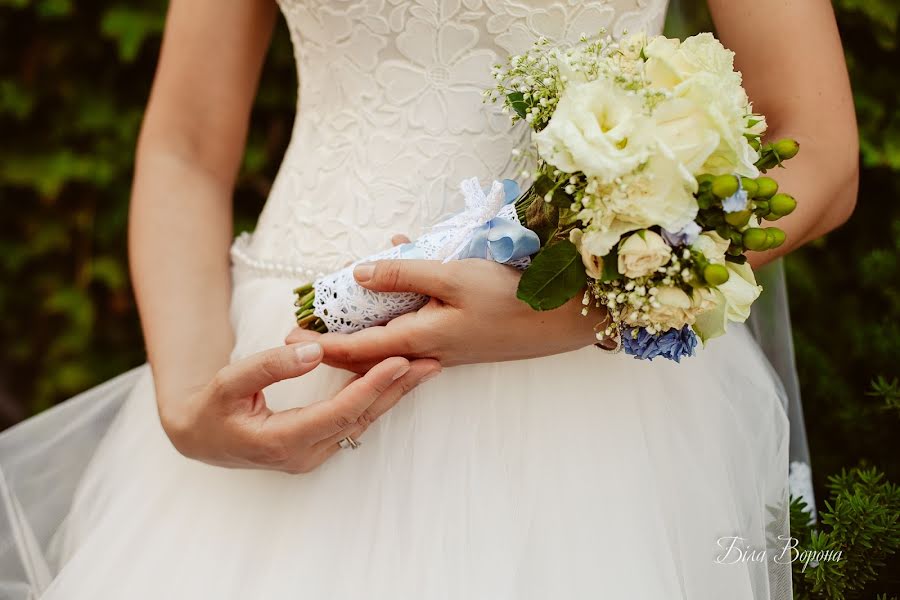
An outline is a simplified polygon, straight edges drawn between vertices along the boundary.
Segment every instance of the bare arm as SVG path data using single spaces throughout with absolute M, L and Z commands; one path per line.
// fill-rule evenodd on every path
M 776 169 L 767 173 L 778 180 L 782 190 L 795 196 L 799 202 L 796 211 L 776 224 L 787 232 L 787 241 L 781 248 L 761 254 L 751 253 L 751 263 L 758 266 L 834 229 L 847 220 L 855 207 L 858 181 L 858 140 L 853 102 L 844 58 L 831 4 L 826 0 L 707 0 L 723 45 L 736 52 L 736 66 L 744 74 L 744 83 L 756 111 L 766 115 L 769 124 L 768 141 L 790 136 L 800 142 L 801 153 L 788 163 L 785 170 Z
M 135 288 L 151 366 L 154 372 L 160 405 L 208 382 L 227 361 L 234 341 L 229 319 L 230 280 L 228 250 L 232 235 L 232 189 L 243 151 L 250 109 L 275 18 L 275 4 L 270 0 L 173 0 L 170 6 L 160 59 L 138 145 L 130 218 L 130 258 Z

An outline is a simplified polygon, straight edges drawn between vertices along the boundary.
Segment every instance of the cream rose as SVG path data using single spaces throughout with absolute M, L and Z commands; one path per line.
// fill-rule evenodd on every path
M 696 176 L 701 173 L 705 164 L 713 153 L 719 148 L 721 140 L 719 132 L 711 126 L 707 107 L 684 98 L 675 97 L 661 102 L 653 111 L 653 120 L 655 125 L 654 134 L 659 143 L 660 149 L 670 158 L 682 166 L 688 174 Z
M 687 38 L 684 42 L 663 37 L 654 37 L 644 49 L 644 54 L 647 58 L 645 66 L 645 73 L 652 86 L 672 89 L 695 74 L 702 72 L 708 72 L 732 82 L 736 81 L 740 86 L 740 75 L 733 70 L 734 53 L 726 49 L 711 33 L 703 33 Z
M 601 279 L 603 268 L 603 260 L 602 256 L 609 252 L 608 250 L 601 255 L 596 255 L 591 252 L 592 240 L 590 234 L 587 237 L 581 229 L 573 229 L 570 233 L 570 240 L 576 247 L 581 257 L 588 276 L 595 279 Z M 588 244 L 584 242 L 586 236 L 588 240 Z
M 605 78 L 591 82 L 571 84 L 566 88 L 547 126 L 533 136 L 540 156 L 548 163 L 566 172 L 581 172 L 606 182 L 630 172 L 647 159 L 650 151 L 649 119 L 644 113 L 640 98 L 628 95 L 611 81 Z
M 695 250 L 701 252 L 707 260 L 713 263 L 721 264 L 725 262 L 725 255 L 730 243 L 714 231 L 707 231 L 700 234 L 691 246 Z
M 755 278 L 751 268 L 747 264 L 739 265 L 726 261 L 725 266 L 729 269 L 729 277 L 728 281 L 711 290 L 706 290 L 709 294 L 707 304 L 702 306 L 703 310 L 697 314 L 693 327 L 694 331 L 704 343 L 709 340 L 724 334 L 729 321 L 736 322 L 744 322 L 749 316 L 752 304 L 762 291 L 762 287 L 756 284 Z
M 729 321 L 738 322 L 744 322 L 749 316 L 752 303 L 756 300 L 762 291 L 762 287 L 757 284 L 751 267 L 747 264 L 740 265 L 730 262 L 725 262 L 729 272 L 729 280 L 717 286 L 717 290 L 723 294 L 726 304 L 726 317 Z
M 660 267 L 668 263 L 671 255 L 671 248 L 660 235 L 648 230 L 643 230 L 629 236 L 619 247 L 618 256 L 618 271 L 626 277 L 631 278 L 643 277 L 654 272 Z
M 663 150 L 683 164 L 692 174 L 709 173 L 717 174 L 736 173 L 749 177 L 759 176 L 754 164 L 759 156 L 745 137 L 745 133 L 759 135 L 765 131 L 765 120 L 757 117 L 754 125 L 748 124 L 752 109 L 742 85 L 741 74 L 733 69 L 733 53 L 723 47 L 715 37 L 707 33 L 691 37 L 683 42 L 664 38 L 653 39 L 644 50 L 646 57 L 645 74 L 651 86 L 670 90 L 671 97 L 659 103 L 654 110 L 655 132 Z
M 657 133 L 657 138 L 681 160 L 694 159 L 684 165 L 695 174 L 704 173 L 720 174 L 735 173 L 748 177 L 756 177 L 760 174 L 754 164 L 759 156 L 745 136 L 747 119 L 750 109 L 745 92 L 739 85 L 728 85 L 711 73 L 700 72 L 681 83 L 673 91 L 673 97 L 661 103 L 654 114 L 667 125 Z M 690 124 L 705 132 L 713 132 L 718 138 L 718 144 L 699 167 L 695 168 L 699 153 L 689 151 L 697 147 L 696 140 L 694 144 L 679 143 L 673 136 Z
M 693 304 L 691 297 L 680 288 L 672 286 L 660 286 L 655 296 L 654 303 L 647 315 L 649 322 L 655 325 L 661 330 L 672 328 L 681 328 L 685 325 L 690 324 L 694 321 Z

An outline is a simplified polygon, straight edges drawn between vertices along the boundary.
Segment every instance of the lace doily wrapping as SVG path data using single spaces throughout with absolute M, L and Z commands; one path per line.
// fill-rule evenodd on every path
M 348 333 L 383 324 L 399 316 L 419 309 L 428 301 L 428 297 L 417 293 L 402 292 L 375 292 L 362 287 L 354 279 L 353 270 L 358 264 L 383 260 L 400 259 L 451 260 L 475 257 L 465 251 L 475 231 L 493 219 L 503 219 L 520 225 L 514 203 L 508 203 L 496 208 L 503 200 L 503 185 L 496 182 L 486 196 L 477 185 L 477 180 L 465 180 L 461 186 L 467 201 L 467 210 L 438 224 L 413 243 L 397 246 L 355 262 L 341 270 L 316 280 L 313 285 L 315 293 L 314 312 L 325 324 L 329 332 Z M 506 261 L 498 260 L 521 270 L 530 265 L 530 256 L 525 256 Z M 478 258 L 493 259 L 488 250 L 488 256 L 477 256 Z

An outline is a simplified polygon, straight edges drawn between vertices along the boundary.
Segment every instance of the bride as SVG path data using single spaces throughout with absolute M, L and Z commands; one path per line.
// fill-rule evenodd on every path
M 783 388 L 747 328 L 739 326 L 681 365 L 606 353 L 594 347 L 593 326 L 603 315 L 580 316 L 580 302 L 539 314 L 515 299 L 517 272 L 486 260 L 443 265 L 420 262 L 361 265 L 355 277 L 373 290 L 418 290 L 434 297 L 425 308 L 390 325 L 347 336 L 292 331 L 292 287 L 385 247 L 392 233 L 414 234 L 461 206 L 456 187 L 462 178 L 500 179 L 522 170 L 510 152 L 523 134 L 480 99 L 494 63 L 529 46 L 538 36 L 567 41 L 598 29 L 660 32 L 666 0 L 280 0 L 296 49 L 300 86 L 294 135 L 257 228 L 232 244 L 231 190 L 242 154 L 250 107 L 277 10 L 272 0 L 172 0 L 155 81 L 138 146 L 130 225 L 131 262 L 150 363 L 0 435 L 0 534 L 0 596 L 51 600 L 308 598 L 431 599 L 618 598 L 647 599 L 790 598 L 789 558 L 782 554 L 787 528 L 788 431 Z M 771 136 L 799 138 L 804 150 L 779 179 L 803 201 L 783 225 L 790 244 L 758 257 L 757 266 L 840 225 L 851 213 L 856 191 L 856 134 L 851 97 L 833 14 L 827 1 L 709 0 L 719 36 L 734 52 L 755 107 L 769 118 Z

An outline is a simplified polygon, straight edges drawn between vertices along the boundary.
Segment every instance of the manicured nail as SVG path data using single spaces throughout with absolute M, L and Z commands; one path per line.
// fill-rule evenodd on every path
M 420 384 L 426 382 L 435 378 L 441 373 L 441 370 L 437 370 L 429 373 L 424 376 L 420 379 Z
M 373 277 L 375 266 L 373 263 L 364 263 L 354 267 L 353 275 L 358 282 L 364 282 L 369 281 Z
M 396 380 L 403 376 L 404 375 L 410 370 L 410 366 L 408 364 L 401 367 L 396 371 L 392 377 L 392 380 Z
M 296 348 L 296 353 L 302 364 L 303 363 L 309 363 L 317 361 L 321 357 L 323 350 L 321 345 L 317 343 L 307 343 Z

